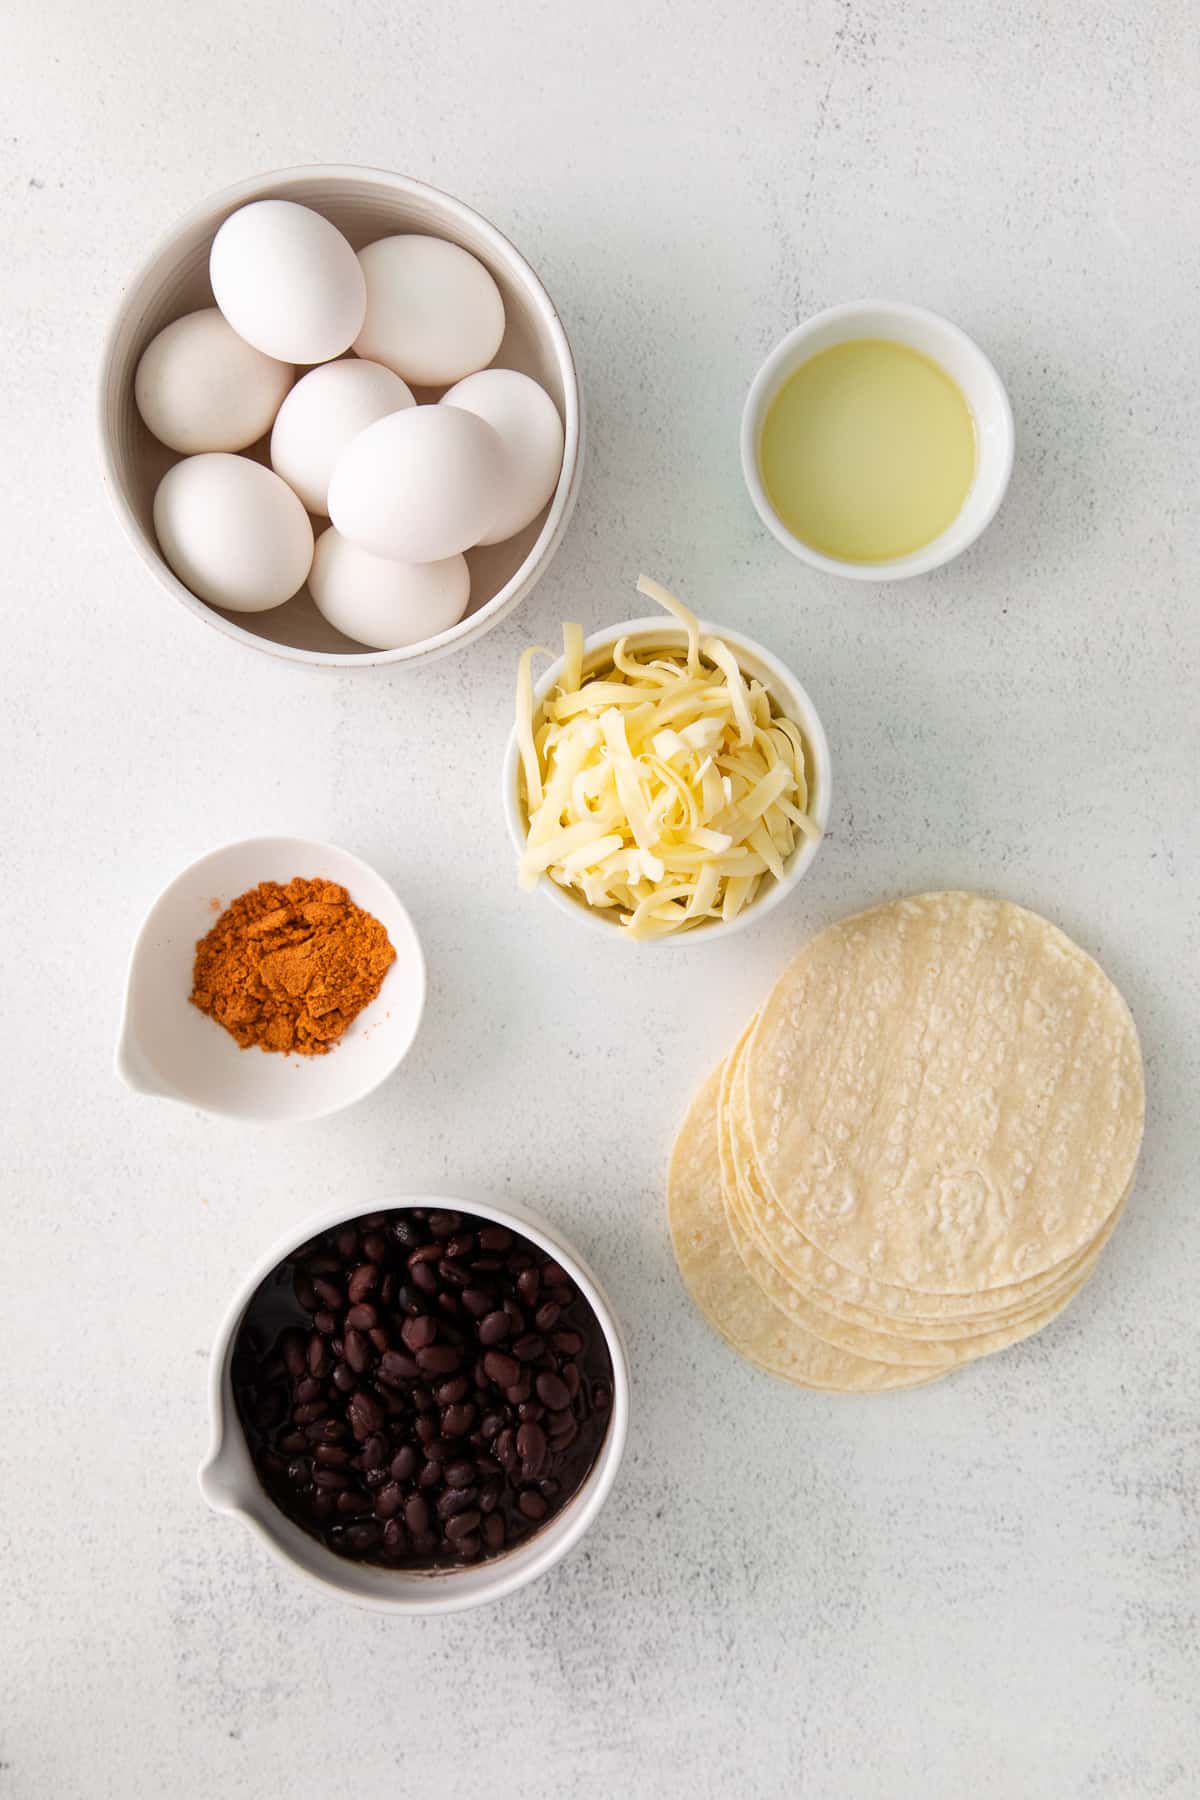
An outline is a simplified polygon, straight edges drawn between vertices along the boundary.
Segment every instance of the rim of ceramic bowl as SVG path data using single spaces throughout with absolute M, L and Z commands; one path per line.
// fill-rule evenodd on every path
M 627 1349 L 618 1316 L 597 1274 L 551 1222 L 532 1212 L 483 1198 L 446 1194 L 384 1195 L 355 1208 L 343 1201 L 326 1207 L 280 1236 L 240 1285 L 215 1334 L 208 1377 L 210 1444 L 196 1476 L 203 1498 L 214 1512 L 235 1516 L 281 1565 L 324 1593 L 363 1608 L 396 1614 L 435 1615 L 467 1610 L 500 1599 L 537 1579 L 569 1554 L 595 1522 L 615 1484 L 627 1442 L 631 1397 Z M 254 1292 L 270 1272 L 305 1242 L 332 1227 L 371 1212 L 423 1207 L 457 1209 L 504 1225 L 533 1240 L 567 1270 L 593 1310 L 604 1337 L 612 1368 L 612 1403 L 608 1425 L 591 1468 L 571 1499 L 524 1547 L 458 1570 L 404 1572 L 379 1570 L 380 1574 L 404 1582 L 406 1593 L 352 1592 L 347 1571 L 365 1566 L 338 1557 L 317 1539 L 304 1534 L 316 1567 L 300 1562 L 259 1515 L 289 1521 L 258 1481 L 232 1394 L 230 1367 L 237 1331 Z M 485 1571 L 492 1579 L 467 1591 L 456 1589 L 456 1576 Z M 244 1451 L 245 1467 L 232 1475 L 226 1466 L 231 1442 Z M 566 1530 L 553 1534 L 555 1520 L 566 1520 Z
M 224 842 L 191 861 L 159 888 L 142 917 L 128 955 L 113 1068 L 119 1080 L 135 1095 L 170 1100 L 208 1116 L 230 1119 L 258 1126 L 301 1125 L 328 1118 L 359 1104 L 389 1081 L 409 1055 L 418 1038 L 428 996 L 428 974 L 423 945 L 411 914 L 389 880 L 357 853 L 331 842 L 280 832 Z M 230 852 L 289 842 L 301 844 L 319 856 L 338 856 L 358 865 L 382 886 L 409 930 L 412 952 L 410 973 L 416 980 L 417 1002 L 410 1036 L 393 1061 L 351 1099 L 285 1117 L 250 1114 L 211 1104 L 167 1083 L 163 1077 L 144 1073 L 145 1054 L 135 1045 L 131 1007 L 134 974 L 155 915 L 172 890 Z
M 743 667 L 743 655 L 759 663 L 770 676 L 771 698 L 800 725 L 812 756 L 815 793 L 813 816 L 823 835 L 815 841 L 804 837 L 786 863 L 782 880 L 775 880 L 731 921 L 718 920 L 637 943 L 639 947 L 690 946 L 730 937 L 771 912 L 791 894 L 809 870 L 824 842 L 832 802 L 832 767 L 827 737 L 816 706 L 796 676 L 777 656 L 745 633 L 699 620 L 701 634 L 718 637 L 729 644 Z M 584 639 L 583 666 L 626 636 L 635 648 L 639 642 L 684 649 L 688 640 L 684 627 L 667 618 L 643 617 L 597 631 Z M 520 755 L 515 729 L 510 732 L 502 765 L 502 802 L 511 841 L 519 858 L 527 842 L 527 820 L 519 789 Z M 540 876 L 536 890 L 576 920 L 617 940 L 622 930 L 611 915 L 571 895 L 547 875 Z M 561 673 L 566 658 L 559 654 L 533 686 L 534 719 Z
M 581 488 L 585 441 L 583 401 L 576 362 L 558 310 L 541 279 L 514 243 L 482 214 L 452 194 L 415 178 L 365 164 L 311 164 L 280 168 L 242 179 L 192 206 L 152 243 L 121 291 L 104 336 L 100 358 L 95 417 L 102 482 L 121 527 L 145 567 L 187 610 L 224 636 L 261 654 L 311 667 L 351 668 L 389 666 L 435 659 L 472 643 L 508 615 L 542 577 L 562 542 Z M 119 474 L 107 422 L 113 363 L 143 286 L 180 234 L 204 224 L 215 211 L 270 197 L 279 184 L 313 181 L 370 180 L 393 192 L 429 200 L 479 234 L 521 280 L 548 333 L 562 376 L 564 392 L 564 445 L 562 470 L 542 529 L 516 572 L 483 606 L 443 632 L 395 650 L 315 651 L 262 639 L 201 600 L 178 579 L 136 517 Z
M 841 303 L 816 313 L 796 326 L 775 345 L 753 379 L 742 411 L 740 451 L 744 481 L 757 514 L 778 541 L 796 557 L 821 571 L 861 582 L 890 582 L 929 573 L 956 558 L 977 541 L 995 517 L 1005 497 L 1012 472 L 1015 450 L 1015 429 L 1010 399 L 997 369 L 979 344 L 959 326 L 941 314 L 906 302 L 867 299 Z M 964 530 L 960 523 L 978 477 L 978 471 L 955 519 L 932 542 L 905 556 L 878 563 L 856 563 L 829 556 L 808 545 L 783 523 L 768 497 L 758 464 L 759 435 L 767 410 L 785 376 L 799 366 L 796 351 L 825 327 L 870 314 L 886 314 L 901 325 L 920 325 L 953 344 L 963 357 L 972 362 L 989 394 L 1001 430 L 1000 462 L 993 476 L 991 490 L 976 519 Z M 971 406 L 972 417 L 978 432 L 979 422 Z

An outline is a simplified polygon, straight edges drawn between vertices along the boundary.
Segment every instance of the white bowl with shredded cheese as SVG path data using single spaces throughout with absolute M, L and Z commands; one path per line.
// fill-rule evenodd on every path
M 795 676 L 765 648 L 740 633 L 702 623 L 660 585 L 642 577 L 637 587 L 674 617 L 636 619 L 584 638 L 579 626 L 564 625 L 565 652 L 534 682 L 534 648 L 521 656 L 515 724 L 503 766 L 503 802 L 524 889 L 536 889 L 595 929 L 651 942 L 729 935 L 779 904 L 803 877 L 817 854 L 831 808 L 831 769 L 827 739 L 813 703 Z

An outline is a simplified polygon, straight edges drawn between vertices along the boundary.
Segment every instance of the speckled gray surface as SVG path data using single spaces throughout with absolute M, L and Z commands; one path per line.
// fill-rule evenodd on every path
M 0 26 L 5 344 L 0 399 L 4 553 L 4 1384 L 0 1796 L 260 1796 L 287 1793 L 820 1797 L 1026 1800 L 1195 1794 L 1200 1788 L 1196 1134 L 1197 782 L 1197 32 L 1188 1 L 1013 4 L 543 4 L 52 4 L 9 7 Z M 250 171 L 309 160 L 358 160 L 425 176 L 472 201 L 518 240 L 559 300 L 583 368 L 593 439 L 583 498 L 560 559 L 534 598 L 476 649 L 424 672 L 320 676 L 244 653 L 169 605 L 134 560 L 105 509 L 93 454 L 90 406 L 100 335 L 121 281 L 151 239 L 196 199 Z M 880 896 L 936 884 L 980 886 L 1049 913 L 1101 960 L 1129 997 L 1145 1041 L 1151 1108 L 1141 1180 L 1096 1280 L 1051 1331 L 928 1391 L 856 1403 L 791 1393 L 737 1363 L 687 1306 L 670 1260 L 660 1199 L 670 1134 L 687 1096 L 806 932 Z M 542 1584 L 486 1613 L 419 1625 L 358 1614 L 311 1596 L 198 1499 L 208 1349 L 232 1282 L 280 1230 L 331 1192 L 348 1203 L 426 1183 L 525 1196 L 561 1220 L 608 1281 L 629 1328 L 637 1417 L 620 1486 L 586 1547 Z M 826 718 L 839 788 L 831 839 L 797 898 L 731 947 L 631 954 L 516 893 L 493 786 L 518 648 L 573 615 L 592 628 L 633 609 L 630 582 L 643 565 L 792 661 Z M 409 900 L 431 960 L 428 1024 L 402 1073 L 358 1110 L 298 1131 L 253 1131 L 125 1094 L 109 1069 L 127 948 L 145 903 L 181 865 L 217 841 L 274 829 L 336 838 L 380 865 Z M 774 338 L 812 308 L 872 292 L 933 305 L 979 336 L 1011 386 L 1020 443 L 1010 498 L 994 527 L 955 567 L 894 590 L 832 583 L 790 561 L 759 526 L 739 485 L 736 426 L 742 391 Z M 449 706 L 467 731 L 431 755 L 429 712 Z

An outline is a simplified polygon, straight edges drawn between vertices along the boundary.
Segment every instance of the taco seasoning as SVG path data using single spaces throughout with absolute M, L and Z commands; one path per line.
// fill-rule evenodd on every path
M 266 881 L 235 899 L 196 946 L 191 1003 L 225 1028 L 242 1047 L 305 1055 L 323 1055 L 333 1047 L 359 1013 L 375 999 L 396 954 L 382 923 L 354 904 L 345 888 L 328 880 L 295 877 L 285 884 Z

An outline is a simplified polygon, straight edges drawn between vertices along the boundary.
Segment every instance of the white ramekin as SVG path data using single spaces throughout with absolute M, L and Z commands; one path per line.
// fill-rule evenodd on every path
M 524 1210 L 461 1197 L 404 1195 L 371 1200 L 355 1208 L 343 1202 L 326 1208 L 281 1240 L 249 1273 L 228 1309 L 213 1346 L 210 1364 L 211 1444 L 198 1476 L 202 1494 L 214 1511 L 239 1516 L 277 1560 L 328 1594 L 377 1611 L 429 1615 L 461 1611 L 501 1598 L 540 1576 L 565 1557 L 595 1521 L 616 1480 L 627 1436 L 630 1401 L 627 1355 L 617 1316 L 596 1275 L 548 1222 Z M 232 1394 L 231 1361 L 236 1334 L 247 1305 L 262 1280 L 301 1245 L 335 1225 L 370 1213 L 412 1207 L 458 1210 L 507 1226 L 534 1242 L 563 1267 L 592 1308 L 604 1335 L 612 1366 L 612 1404 L 608 1428 L 593 1467 L 570 1501 L 527 1541 L 497 1557 L 459 1568 L 429 1572 L 393 1570 L 341 1558 L 290 1520 L 267 1495 L 254 1470 Z
M 883 582 L 924 574 L 957 557 L 980 536 L 1000 507 L 1010 480 L 1014 453 L 1014 423 L 1008 395 L 995 368 L 979 346 L 958 327 L 934 312 L 907 304 L 878 300 L 846 303 L 821 312 L 794 329 L 771 352 L 750 386 L 742 417 L 741 458 L 745 483 L 759 516 L 779 542 L 793 554 L 822 571 L 860 581 Z M 762 480 L 759 457 L 763 421 L 779 390 L 800 365 L 840 342 L 867 336 L 905 343 L 940 365 L 960 387 L 973 415 L 978 449 L 974 481 L 956 518 L 945 531 L 917 552 L 885 562 L 855 563 L 824 555 L 791 532 L 775 512 Z
M 720 637 L 734 653 L 742 672 L 762 682 L 776 711 L 794 720 L 801 728 L 811 756 L 810 813 L 824 833 L 829 820 L 832 794 L 831 758 L 825 732 L 813 702 L 792 672 L 763 646 L 738 631 L 700 621 L 701 635 Z M 707 943 L 740 931 L 780 904 L 793 891 L 812 864 L 823 842 L 801 837 L 784 867 L 783 877 L 762 886 L 753 901 L 731 921 L 709 920 L 691 929 L 645 940 L 649 946 Z M 688 637 L 683 627 L 659 616 L 629 621 L 592 634 L 585 640 L 583 666 L 585 675 L 611 665 L 613 648 L 624 637 L 632 652 L 644 655 L 649 649 L 685 651 Z M 502 803 L 513 846 L 519 858 L 527 842 L 527 819 L 520 791 L 520 755 L 514 730 L 509 739 L 502 768 Z M 589 907 L 584 899 L 566 890 L 548 876 L 540 877 L 538 891 L 579 921 L 614 938 L 622 933 L 613 913 Z M 562 673 L 563 657 L 557 658 L 533 686 L 534 720 Z
M 583 451 L 582 405 L 574 358 L 556 308 L 533 269 L 498 229 L 464 203 L 415 179 L 363 166 L 317 165 L 256 175 L 210 198 L 181 219 L 131 278 L 120 299 L 102 354 L 98 399 L 99 449 L 104 481 L 117 516 L 140 558 L 168 594 L 188 611 L 242 645 L 307 665 L 353 667 L 426 661 L 462 647 L 486 633 L 527 595 L 549 566 L 566 530 L 580 486 Z M 176 577 L 161 555 L 153 529 L 152 502 L 159 479 L 178 457 L 155 442 L 139 416 L 133 394 L 134 373 L 145 345 L 168 323 L 193 309 L 213 305 L 207 270 L 211 241 L 225 217 L 248 202 L 267 197 L 287 199 L 316 208 L 342 230 L 356 248 L 390 233 L 413 232 L 445 237 L 483 260 L 500 286 L 506 306 L 506 334 L 494 364 L 528 373 L 551 392 L 565 425 L 563 466 L 547 511 L 510 542 L 468 552 L 472 577 L 472 608 L 459 623 L 417 644 L 386 651 L 354 646 L 321 617 L 305 590 L 279 608 L 253 614 L 228 614 L 203 603 Z

